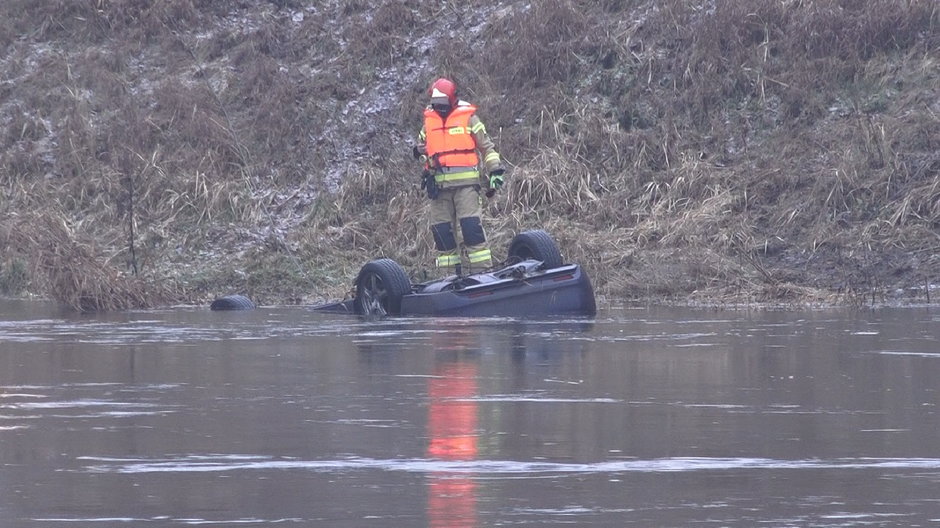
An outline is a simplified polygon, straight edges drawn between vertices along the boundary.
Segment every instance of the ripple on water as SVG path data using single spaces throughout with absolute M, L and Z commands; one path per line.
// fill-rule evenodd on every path
M 306 523 L 309 519 L 293 518 L 267 519 L 259 518 L 219 519 L 214 520 L 199 518 L 176 518 L 168 516 L 158 516 L 149 518 L 125 517 L 56 517 L 36 518 L 32 519 L 33 522 L 56 523 L 79 523 L 83 524 L 100 523 L 125 523 L 130 524 L 164 522 L 170 522 L 183 525 L 215 525 L 219 526 L 242 525 L 256 525 L 302 523 Z
M 912 470 L 940 470 L 940 458 L 849 458 L 789 460 L 760 458 L 731 458 L 677 457 L 643 460 L 619 460 L 590 463 L 560 463 L 541 461 L 483 460 L 453 461 L 419 458 L 397 459 L 378 459 L 355 457 L 327 460 L 307 460 L 256 455 L 188 455 L 181 457 L 152 459 L 83 457 L 78 459 L 89 463 L 82 471 L 97 473 L 165 473 L 226 472 L 256 470 L 303 470 L 319 472 L 338 472 L 362 470 L 398 471 L 414 473 L 429 473 L 440 472 L 473 474 L 481 477 L 509 474 L 623 473 L 648 473 L 747 470 L 813 470 L 828 469 L 851 470 L 873 469 Z

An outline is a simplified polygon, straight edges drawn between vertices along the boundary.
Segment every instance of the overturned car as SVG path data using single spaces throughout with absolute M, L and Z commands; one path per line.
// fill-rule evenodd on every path
M 318 311 L 346 312 L 362 315 L 477 316 L 595 315 L 596 308 L 592 285 L 585 271 L 578 264 L 564 264 L 559 250 L 553 239 L 545 231 L 533 230 L 517 234 L 510 242 L 506 264 L 497 270 L 465 275 L 454 275 L 434 281 L 412 284 L 404 270 L 393 260 L 385 258 L 371 261 L 362 267 L 355 281 L 356 296 L 351 300 L 314 307 Z
M 356 314 L 366 316 L 505 316 L 520 317 L 566 315 L 594 316 L 597 310 L 590 278 L 578 264 L 564 264 L 557 246 L 549 234 L 538 229 L 519 233 L 510 242 L 507 259 L 502 267 L 495 270 L 465 275 L 452 275 L 442 279 L 413 284 L 402 267 L 392 259 L 383 258 L 370 261 L 362 267 L 355 281 L 355 297 L 348 300 L 311 307 L 316 311 Z M 212 310 L 251 308 L 250 301 L 240 296 L 226 296 L 213 301 Z

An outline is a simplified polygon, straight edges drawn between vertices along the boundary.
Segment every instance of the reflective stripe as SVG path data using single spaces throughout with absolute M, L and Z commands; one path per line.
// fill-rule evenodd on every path
M 491 260 L 491 251 L 488 249 L 483 249 L 468 254 L 468 258 L 471 264 L 478 263 Z
M 459 173 L 470 171 L 477 171 L 477 166 L 453 166 L 451 167 L 442 167 L 438 170 L 442 173 L 448 174 Z
M 479 171 L 473 170 L 472 171 L 468 171 L 452 173 L 439 173 L 435 174 L 435 182 L 440 183 L 460 181 L 471 181 L 479 179 Z
M 460 259 L 459 255 L 451 254 L 444 254 L 437 257 L 436 262 L 437 267 L 452 267 L 456 266 L 460 264 Z
M 498 163 L 500 160 L 500 155 L 496 152 L 492 152 L 488 154 L 487 154 L 485 158 L 485 162 L 488 163 L 494 161 Z
M 481 132 L 481 131 L 485 132 L 485 127 L 482 121 L 478 121 L 476 125 L 471 127 L 471 133 L 475 134 Z

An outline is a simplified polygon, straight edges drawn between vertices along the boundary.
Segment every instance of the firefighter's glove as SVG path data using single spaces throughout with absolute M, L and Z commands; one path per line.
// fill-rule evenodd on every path
M 490 189 L 494 190 L 498 190 L 503 185 L 504 181 L 503 175 L 505 169 L 499 168 L 491 171 L 489 175 L 489 185 Z

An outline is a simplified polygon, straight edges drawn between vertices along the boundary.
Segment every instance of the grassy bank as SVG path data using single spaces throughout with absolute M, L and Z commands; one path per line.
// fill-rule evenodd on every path
M 419 125 L 426 84 L 439 74 L 455 77 L 479 111 L 511 169 L 506 188 L 487 205 L 487 230 L 498 257 L 518 230 L 543 227 L 557 238 L 567 259 L 584 264 L 606 301 L 637 299 L 677 302 L 869 303 L 905 299 L 923 303 L 940 276 L 940 11 L 933 1 L 889 0 L 866 2 L 653 2 L 649 1 L 473 2 L 431 10 L 416 1 L 343 2 L 166 0 L 155 4 L 112 0 L 13 0 L 0 6 L 0 115 L 4 116 L 0 146 L 0 293 L 48 295 L 79 309 L 111 309 L 205 300 L 237 290 L 265 303 L 314 302 L 345 295 L 359 267 L 371 256 L 394 257 L 418 280 L 428 273 L 432 247 L 410 146 Z

